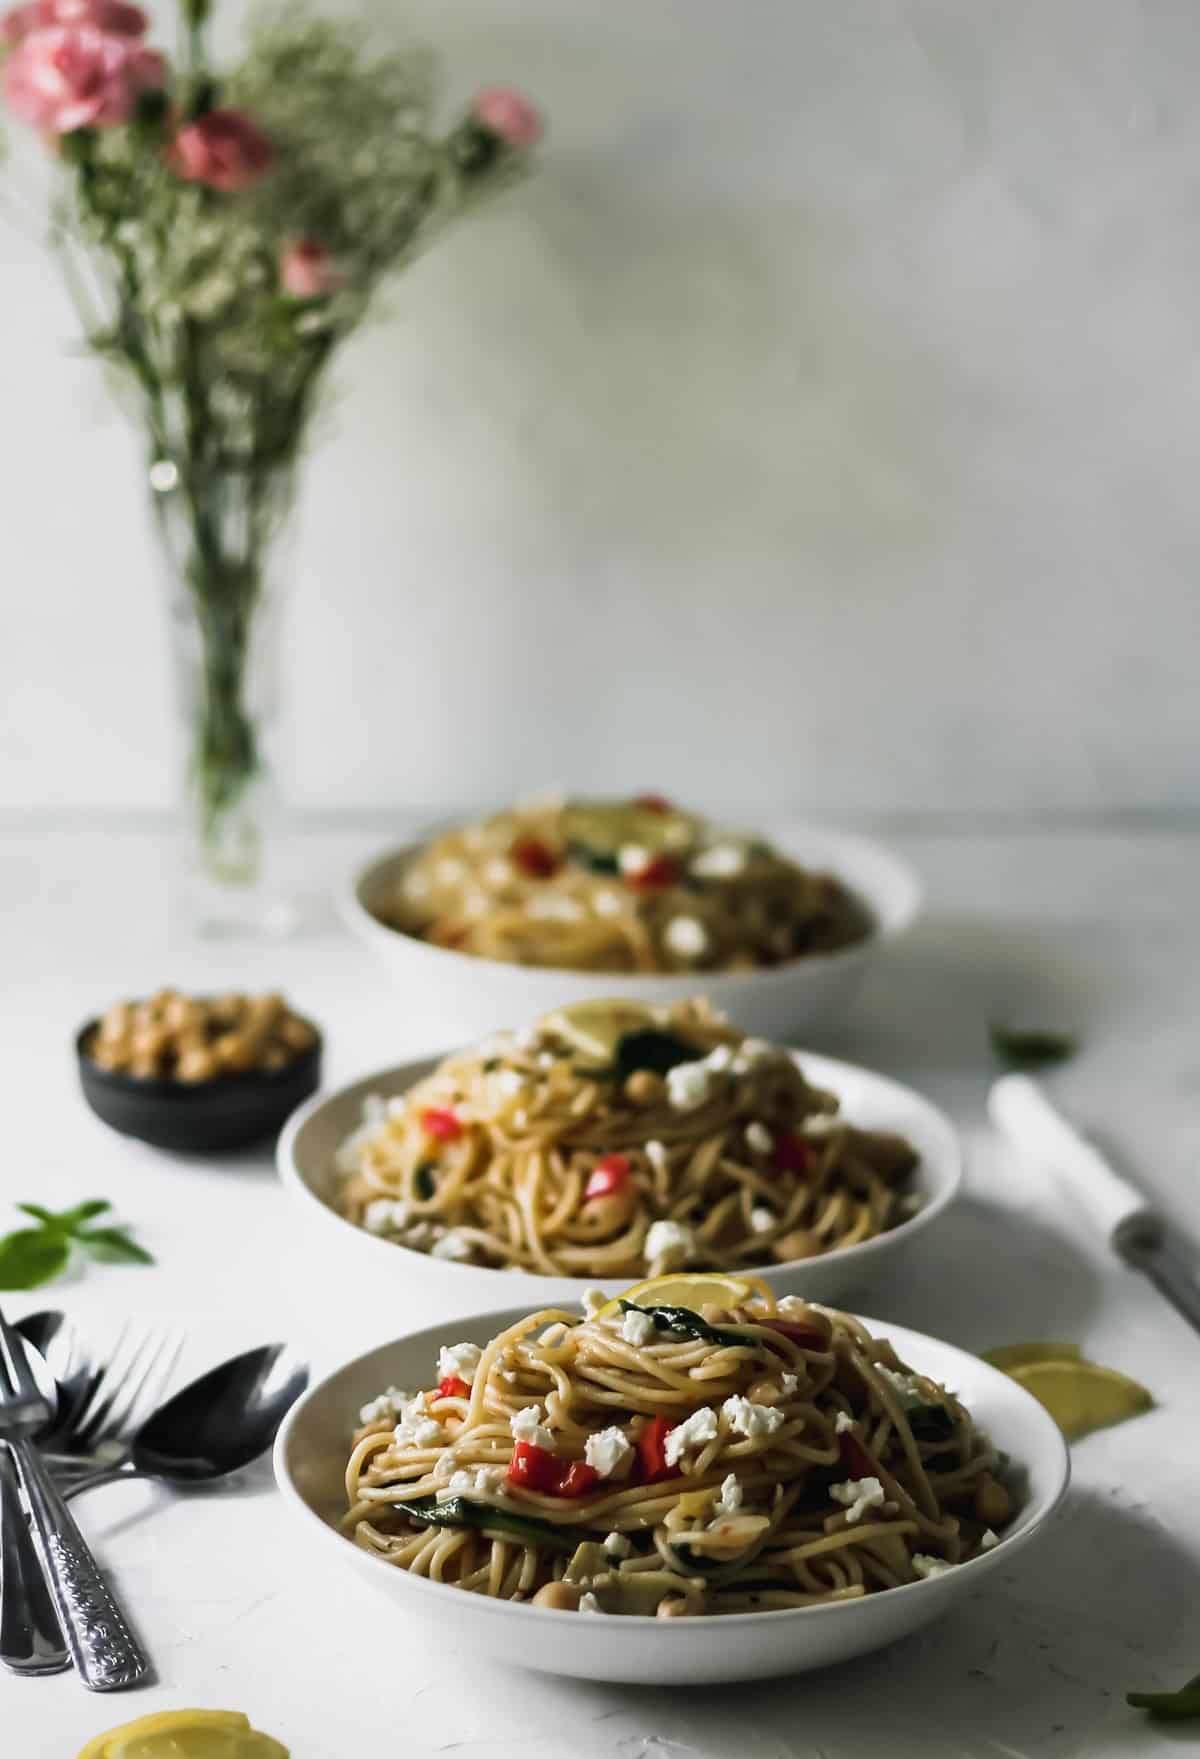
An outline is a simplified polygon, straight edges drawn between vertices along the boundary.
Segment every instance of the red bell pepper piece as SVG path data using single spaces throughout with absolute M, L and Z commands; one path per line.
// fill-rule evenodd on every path
M 808 1145 L 800 1136 L 790 1133 L 784 1133 L 776 1138 L 772 1156 L 772 1163 L 777 1170 L 799 1174 L 804 1174 L 808 1170 L 810 1150 Z
M 659 1415 L 643 1427 L 637 1438 L 637 1446 L 643 1482 L 650 1483 L 670 1475 L 671 1469 L 667 1464 L 665 1450 L 666 1438 L 673 1426 L 665 1416 Z
M 567 1498 L 576 1498 L 588 1494 L 599 1481 L 599 1471 L 582 1461 L 570 1462 L 561 1477 L 558 1488 L 558 1494 Z
M 463 1133 L 463 1126 L 455 1113 L 447 1108 L 430 1106 L 423 1109 L 420 1115 L 421 1125 L 426 1134 L 438 1140 L 449 1141 L 457 1139 Z
M 584 1196 L 587 1200 L 610 1194 L 622 1188 L 630 1177 L 630 1162 L 626 1156 L 617 1151 L 603 1156 L 595 1165 L 585 1185 Z
M 635 796 L 634 805 L 641 810 L 659 814 L 665 814 L 671 810 L 671 802 L 660 793 L 648 792 Z
M 803 1349 L 823 1351 L 828 1348 L 828 1335 L 816 1324 L 810 1325 L 803 1322 L 774 1317 L 759 1321 L 764 1328 L 771 1330 L 788 1339 Z
M 876 1462 L 854 1435 L 844 1431 L 838 1437 L 839 1452 L 842 1463 L 852 1479 L 859 1480 L 866 1477 L 878 1476 L 880 1470 Z
M 556 872 L 561 864 L 560 859 L 550 847 L 539 838 L 532 836 L 526 836 L 516 840 L 511 848 L 511 857 L 524 873 L 535 878 L 549 878 Z
M 668 856 L 655 856 L 643 866 L 624 875 L 627 884 L 635 891 L 642 891 L 658 889 L 671 885 L 679 878 L 679 865 Z
M 459 1376 L 450 1375 L 440 1381 L 437 1387 L 435 1397 L 440 1398 L 454 1397 L 463 1398 L 469 1398 L 471 1390 L 469 1384 Z

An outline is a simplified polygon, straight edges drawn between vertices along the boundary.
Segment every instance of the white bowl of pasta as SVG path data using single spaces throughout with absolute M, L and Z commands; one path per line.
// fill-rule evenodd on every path
M 485 1032 L 507 1020 L 535 1017 L 555 1005 L 607 994 L 662 1004 L 702 991 L 747 1029 L 766 1037 L 793 1038 L 842 1014 L 869 968 L 886 948 L 910 927 L 920 907 L 921 887 L 913 870 L 886 846 L 868 837 L 797 823 L 772 837 L 772 854 L 839 885 L 862 911 L 858 938 L 831 941 L 774 963 L 748 963 L 746 968 L 711 967 L 682 950 L 673 969 L 610 969 L 604 944 L 556 949 L 553 964 L 542 962 L 542 947 L 515 939 L 507 958 L 494 950 L 489 957 L 435 941 L 397 925 L 392 906 L 436 842 L 413 843 L 373 859 L 354 875 L 341 900 L 344 919 L 407 994 L 427 996 L 448 1032 Z M 585 876 L 575 883 L 591 888 L 600 904 L 613 900 L 613 913 L 591 918 L 589 926 L 598 933 L 635 935 L 643 948 L 652 929 L 663 946 L 671 936 L 683 949 L 704 944 L 680 936 L 715 938 L 723 903 L 680 890 L 675 904 L 629 891 L 626 881 Z M 576 933 L 575 925 L 552 916 L 535 918 L 537 939 Z M 569 893 L 549 899 L 534 897 L 529 907 L 588 908 Z M 740 882 L 716 877 L 696 882 L 711 890 Z M 720 841 L 696 859 L 725 853 L 732 845 Z M 633 912 L 663 912 L 640 922 Z
M 277 1439 L 274 1468 L 289 1512 L 329 1567 L 349 1566 L 403 1614 L 443 1628 L 455 1649 L 554 1674 L 651 1684 L 711 1683 L 816 1669 L 881 1647 L 916 1631 L 978 1591 L 1045 1527 L 1069 1482 L 1068 1452 L 1053 1420 L 1020 1385 L 975 1357 L 919 1332 L 767 1299 L 732 1308 L 621 1310 L 580 1320 L 579 1310 L 514 1308 L 436 1326 L 372 1350 L 327 1376 L 292 1409 Z
M 462 1306 L 491 1306 L 500 1287 L 533 1301 L 576 1300 L 589 1284 L 614 1294 L 645 1277 L 676 1268 L 758 1273 L 778 1291 L 828 1299 L 902 1253 L 952 1202 L 962 1177 L 958 1138 L 946 1116 L 912 1090 L 853 1065 L 744 1037 L 697 1002 L 660 1011 L 604 1002 L 557 1010 L 524 1032 L 496 1035 L 443 1059 L 400 1064 L 313 1099 L 295 1113 L 280 1138 L 277 1159 L 282 1180 L 330 1246 L 357 1253 L 363 1272 L 461 1291 Z

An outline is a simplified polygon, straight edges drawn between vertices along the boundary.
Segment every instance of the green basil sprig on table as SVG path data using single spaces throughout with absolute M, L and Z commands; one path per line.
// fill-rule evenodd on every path
M 426 1497 L 394 1504 L 397 1511 L 420 1523 L 455 1528 L 465 1528 L 514 1539 L 526 1544 L 567 1554 L 574 1552 L 581 1539 L 603 1540 L 603 1534 L 582 1534 L 576 1529 L 567 1529 L 545 1520 L 525 1516 L 460 1497 L 443 1498 Z
M 1151 1717 L 1169 1720 L 1181 1720 L 1191 1718 L 1200 1718 L 1200 1675 L 1196 1675 L 1176 1692 L 1148 1693 L 1133 1692 L 1126 1694 L 1126 1702 L 1132 1707 L 1146 1710 Z
M 80 1250 L 99 1262 L 153 1264 L 152 1256 L 132 1239 L 124 1227 L 91 1225 L 113 1206 L 106 1200 L 89 1200 L 57 1213 L 35 1203 L 19 1203 L 15 1206 L 38 1224 L 0 1236 L 0 1290 L 29 1290 L 53 1280 L 67 1268 L 73 1250 Z
M 1039 1028 L 1018 1028 L 994 1022 L 989 1024 L 988 1031 L 992 1051 L 999 1061 L 1011 1067 L 1031 1069 L 1051 1066 L 1071 1058 L 1079 1048 L 1076 1035 Z

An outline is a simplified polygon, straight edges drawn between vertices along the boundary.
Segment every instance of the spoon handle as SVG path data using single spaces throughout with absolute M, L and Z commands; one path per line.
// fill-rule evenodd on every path
M 93 1691 L 117 1690 L 138 1684 L 150 1675 L 150 1664 L 107 1585 L 84 1538 L 33 1444 L 19 1436 L 11 1436 L 8 1443 L 25 1489 L 43 1571 L 65 1633 L 68 1647 L 83 1684 Z
M 18 1482 L 7 1447 L 0 1445 L 0 1662 L 12 1672 L 28 1676 L 65 1671 L 72 1665 L 53 1603 L 48 1594 L 41 1567 L 21 1505 Z

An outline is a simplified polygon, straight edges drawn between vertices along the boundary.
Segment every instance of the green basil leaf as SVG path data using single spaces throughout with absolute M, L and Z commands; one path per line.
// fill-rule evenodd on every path
M 64 1230 L 60 1218 L 53 1212 L 40 1205 L 31 1203 L 15 1203 L 16 1208 L 39 1222 L 42 1226 L 54 1231 L 69 1232 L 69 1229 Z
M 112 1206 L 108 1200 L 95 1199 L 85 1201 L 74 1207 L 57 1214 L 55 1219 L 58 1224 L 73 1233 L 84 1223 L 110 1210 Z
M 664 1306 L 642 1307 L 622 1299 L 620 1303 L 622 1312 L 636 1311 L 650 1315 L 658 1329 L 666 1331 L 683 1338 L 710 1342 L 725 1346 L 758 1345 L 745 1334 L 712 1326 L 694 1311 L 680 1307 Z
M 599 849 L 582 842 L 576 841 L 567 843 L 566 856 L 568 861 L 591 872 L 612 875 L 617 875 L 620 871 L 618 856 L 615 849 Z
M 1200 1717 L 1200 1673 L 1176 1691 L 1171 1693 L 1145 1693 L 1131 1692 L 1126 1695 L 1126 1702 L 1132 1707 L 1146 1710 L 1151 1717 L 1170 1720 L 1178 1720 Z
M 439 1501 L 435 1496 L 394 1504 L 397 1511 L 420 1523 L 455 1528 L 466 1528 L 567 1555 L 574 1553 L 581 1540 L 603 1540 L 604 1534 L 581 1533 L 579 1529 L 562 1527 L 551 1522 L 510 1512 L 460 1497 L 449 1498 Z
M 988 1028 L 991 1049 L 998 1060 L 1014 1068 L 1034 1068 L 1047 1067 L 1069 1059 L 1079 1049 L 1076 1035 L 1037 1028 L 1017 1028 L 994 1022 Z
M 664 1075 L 678 1065 L 699 1060 L 705 1053 L 700 1048 L 675 1034 L 652 1028 L 623 1032 L 618 1041 L 614 1066 L 618 1080 L 622 1080 L 641 1069 Z
M 414 1176 L 414 1185 L 418 1198 L 423 1201 L 428 1201 L 434 1196 L 435 1188 L 434 1174 L 437 1162 L 431 1161 L 424 1161 L 417 1166 Z
M 18 1230 L 0 1238 L 0 1290 L 26 1290 L 36 1288 L 58 1276 L 66 1268 L 71 1249 L 65 1239 L 43 1228 Z
M 905 1414 L 915 1439 L 929 1444 L 950 1440 L 956 1432 L 956 1425 L 948 1408 L 943 1404 L 919 1404 L 908 1409 Z
M 145 1264 L 154 1264 L 154 1259 L 148 1252 L 129 1237 L 126 1230 L 120 1228 L 85 1229 L 75 1236 L 85 1247 L 91 1256 L 103 1262 L 125 1262 Z

